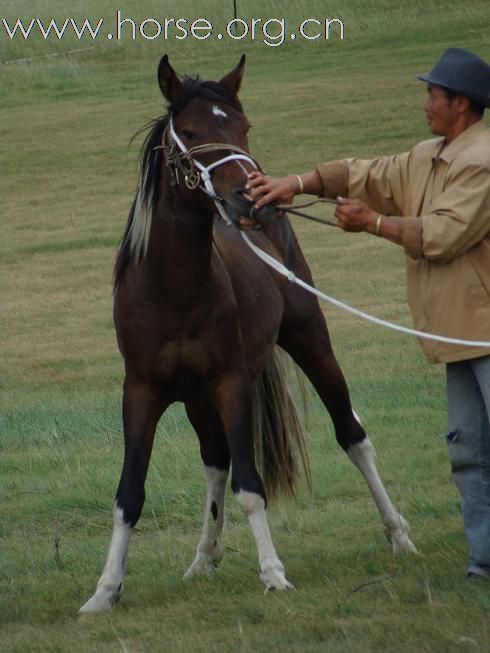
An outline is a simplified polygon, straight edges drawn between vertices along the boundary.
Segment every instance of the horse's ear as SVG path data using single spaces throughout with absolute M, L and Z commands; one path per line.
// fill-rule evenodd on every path
M 228 88 L 236 95 L 238 94 L 241 84 L 244 72 L 245 64 L 245 54 L 243 54 L 238 65 L 230 72 L 221 79 L 219 83 L 224 86 Z
M 163 95 L 170 102 L 174 102 L 179 94 L 182 86 L 174 70 L 168 61 L 168 55 L 165 54 L 160 61 L 158 69 L 158 82 Z

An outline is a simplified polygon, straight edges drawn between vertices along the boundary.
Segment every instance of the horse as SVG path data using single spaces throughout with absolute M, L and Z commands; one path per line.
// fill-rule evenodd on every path
M 266 266 L 249 248 L 237 227 L 241 216 L 251 216 L 252 205 L 245 191 L 248 173 L 260 167 L 249 152 L 247 134 L 250 126 L 238 97 L 245 66 L 245 57 L 219 81 L 203 81 L 199 77 L 179 79 L 165 54 L 158 65 L 158 83 L 168 105 L 166 114 L 152 123 L 142 147 L 139 182 L 115 265 L 114 320 L 118 345 L 125 364 L 122 405 L 124 436 L 124 460 L 113 511 L 113 532 L 105 565 L 94 595 L 79 609 L 81 613 L 109 610 L 121 596 L 130 536 L 141 514 L 145 497 L 144 487 L 157 424 L 169 404 L 181 401 L 198 438 L 207 481 L 204 523 L 195 558 L 184 577 L 210 574 L 223 557 L 224 496 L 230 467 L 232 491 L 251 526 L 258 552 L 260 578 L 268 591 L 293 589 L 273 543 L 267 519 L 267 497 L 276 491 L 294 491 L 301 460 L 307 469 L 305 445 L 278 351 L 286 352 L 314 386 L 333 421 L 337 442 L 365 478 L 394 551 L 416 552 L 409 536 L 409 526 L 391 502 L 376 469 L 373 446 L 351 406 L 347 384 L 333 352 L 325 319 L 316 299 Z M 258 228 L 247 232 L 253 243 L 289 267 L 297 276 L 312 284 L 311 274 L 288 219 L 269 204 L 254 215 Z

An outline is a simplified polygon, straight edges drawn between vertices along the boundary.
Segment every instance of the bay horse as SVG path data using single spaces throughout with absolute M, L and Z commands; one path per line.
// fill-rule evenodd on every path
M 248 152 L 247 135 L 249 124 L 237 96 L 244 72 L 245 58 L 217 83 L 193 78 L 180 80 L 164 55 L 157 70 L 160 89 L 169 104 L 167 114 L 154 122 L 143 145 L 139 183 L 115 266 L 114 319 L 118 344 L 126 366 L 123 393 L 124 461 L 113 512 L 113 532 L 106 563 L 94 595 L 80 608 L 80 613 L 109 610 L 121 595 L 130 535 L 142 512 L 145 495 L 144 487 L 157 423 L 170 403 L 181 402 L 198 437 L 207 480 L 206 514 L 196 555 L 185 576 L 207 574 L 219 564 L 223 554 L 222 538 L 225 487 L 231 464 L 231 488 L 252 529 L 258 551 L 260 577 L 268 590 L 292 589 L 273 544 L 266 515 L 267 493 L 294 489 L 296 470 L 295 453 L 305 462 L 305 450 L 276 352 L 284 349 L 315 387 L 333 421 L 337 441 L 366 479 L 394 551 L 415 551 L 406 521 L 392 505 L 376 469 L 373 448 L 351 406 L 347 385 L 333 352 L 324 316 L 316 299 L 266 266 L 249 248 L 234 225 L 253 208 L 244 191 L 248 173 L 259 166 Z M 249 232 L 252 242 L 288 266 L 297 276 L 312 284 L 311 274 L 287 218 L 268 205 L 254 217 L 266 226 Z M 257 458 L 262 458 L 262 474 L 257 471 Z M 254 445 L 253 428 L 261 433 Z

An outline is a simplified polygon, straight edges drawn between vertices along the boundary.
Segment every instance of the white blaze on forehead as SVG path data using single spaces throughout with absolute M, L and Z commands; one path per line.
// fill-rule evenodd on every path
M 212 109 L 213 115 L 218 116 L 223 118 L 227 118 L 228 117 L 227 115 L 222 109 L 215 105 Z

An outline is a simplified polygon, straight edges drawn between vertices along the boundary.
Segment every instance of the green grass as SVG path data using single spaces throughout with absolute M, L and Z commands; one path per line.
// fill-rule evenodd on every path
M 490 60 L 488 2 L 360 0 L 344 3 L 256 2 L 237 2 L 241 16 L 286 17 L 290 25 L 305 17 L 341 16 L 346 26 L 346 41 L 287 42 L 276 49 L 257 42 L 112 42 L 44 41 L 38 37 L 22 43 L 0 36 L 1 301 L 0 360 L 0 650 L 5 651 L 239 651 L 435 653 L 490 650 L 490 588 L 463 582 L 466 548 L 456 492 L 451 483 L 444 442 L 445 418 L 444 370 L 425 363 L 416 341 L 361 321 L 328 305 L 325 309 L 335 349 L 350 386 L 353 401 L 376 445 L 380 470 L 393 499 L 411 522 L 414 540 L 423 555 L 417 558 L 392 557 L 364 483 L 335 443 L 331 425 L 317 397 L 311 393 L 309 428 L 314 489 L 310 496 L 303 487 L 296 503 L 273 506 L 269 514 L 275 542 L 297 592 L 263 597 L 251 533 L 232 496 L 227 498 L 226 555 L 213 579 L 184 582 L 180 579 L 191 561 L 200 532 L 204 480 L 195 437 L 180 407 L 171 407 L 159 426 L 147 483 L 147 503 L 131 544 L 125 594 L 111 614 L 77 622 L 77 610 L 94 589 L 110 539 L 112 503 L 122 461 L 120 400 L 123 366 L 116 347 L 111 317 L 112 265 L 136 184 L 139 137 L 128 147 L 130 136 L 165 109 L 156 82 L 157 61 L 166 50 L 178 71 L 218 79 L 247 52 L 247 71 L 241 97 L 253 126 L 250 142 L 253 153 L 271 174 L 302 172 L 318 161 L 347 156 L 370 156 L 404 150 L 427 135 L 422 109 L 424 89 L 413 73 L 427 70 L 447 45 L 467 46 Z M 320 288 L 344 301 L 386 318 L 411 324 L 405 301 L 403 254 L 385 242 L 297 222 L 297 233 Z M 31 3 L 5 1 L 1 17 L 112 17 L 118 4 L 88 1 L 69 6 L 56 0 Z M 205 16 L 217 24 L 232 12 L 232 3 L 183 0 L 179 3 L 125 2 L 123 12 L 130 17 Z

